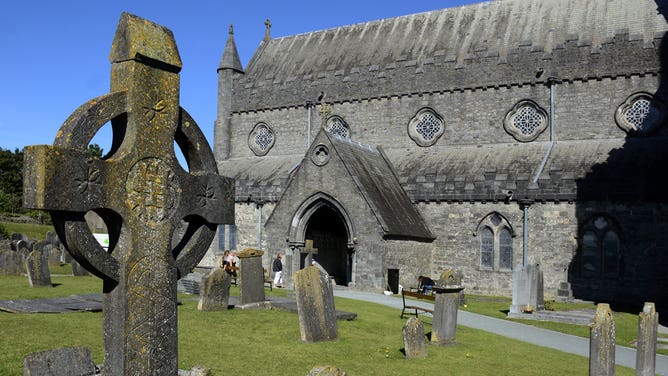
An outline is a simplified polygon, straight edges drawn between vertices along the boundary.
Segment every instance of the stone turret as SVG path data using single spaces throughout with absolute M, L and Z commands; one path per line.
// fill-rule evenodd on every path
M 214 125 L 214 152 L 216 160 L 220 161 L 228 159 L 230 154 L 231 118 L 232 94 L 232 86 L 234 74 L 244 74 L 234 39 L 233 34 L 233 26 L 230 25 L 228 37 L 226 45 L 219 65 L 217 70 L 218 74 L 218 109 L 217 118 Z

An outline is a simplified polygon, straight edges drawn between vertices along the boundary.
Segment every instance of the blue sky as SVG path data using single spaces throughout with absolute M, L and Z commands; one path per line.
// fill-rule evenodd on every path
M 334 2 L 290 0 L 279 1 L 249 0 L 174 1 L 170 0 L 40 1 L 22 0 L 3 4 L 3 20 L 0 24 L 0 44 L 2 51 L 0 62 L 0 147 L 11 150 L 33 144 L 51 144 L 63 121 L 80 105 L 91 99 L 109 92 L 110 65 L 108 57 L 120 14 L 127 11 L 165 26 L 173 31 L 183 64 L 181 75 L 181 105 L 193 116 L 211 144 L 216 113 L 217 78 L 216 71 L 227 38 L 229 25 L 234 23 L 235 39 L 242 63 L 245 66 L 265 34 L 264 20 L 269 18 L 272 24 L 271 35 L 277 37 L 478 2 L 482 0 L 403 0 L 363 1 L 341 0 Z M 108 151 L 109 135 L 102 133 L 93 140 Z

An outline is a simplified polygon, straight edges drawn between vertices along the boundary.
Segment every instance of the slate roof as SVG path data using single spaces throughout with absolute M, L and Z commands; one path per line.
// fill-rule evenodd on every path
M 341 159 L 345 167 L 374 213 L 382 228 L 385 236 L 404 238 L 412 238 L 433 240 L 435 238 L 427 226 L 423 218 L 403 189 L 388 160 L 380 149 L 358 143 L 345 138 L 330 135 L 326 130 L 320 130 L 329 138 L 335 151 Z
M 439 92 L 465 88 L 482 88 L 545 82 L 550 75 L 563 80 L 572 80 L 658 72 L 660 65 L 656 51 L 667 28 L 663 15 L 658 14 L 655 0 L 498 0 L 369 22 L 278 38 L 264 40 L 247 66 L 245 75 L 240 75 L 235 79 L 233 111 L 248 111 L 256 109 L 303 105 L 325 90 L 328 102 L 378 97 L 401 94 Z M 537 75 L 540 68 L 545 74 Z
M 403 189 L 413 202 L 454 201 L 504 201 L 508 191 L 513 191 L 512 200 L 550 201 L 606 200 L 631 202 L 646 201 L 667 202 L 668 175 L 664 172 L 668 163 L 668 138 L 664 137 L 643 138 L 561 141 L 555 143 L 542 173 L 536 178 L 540 164 L 549 146 L 548 142 L 524 144 L 494 144 L 458 146 L 437 149 L 427 148 L 408 153 L 397 150 L 389 150 L 383 153 L 391 163 Z M 220 164 L 223 175 L 237 178 L 237 201 L 246 201 L 249 195 L 276 202 L 287 185 L 289 171 L 297 165 L 303 156 L 238 159 Z M 366 193 L 380 210 L 391 210 L 383 202 L 398 202 L 392 198 L 398 192 L 384 192 L 387 183 L 376 178 L 392 173 L 368 160 L 375 158 L 379 165 L 382 156 L 367 155 L 341 142 L 336 142 L 337 147 L 361 187 L 367 187 Z M 389 213 L 380 215 L 385 219 L 394 217 Z

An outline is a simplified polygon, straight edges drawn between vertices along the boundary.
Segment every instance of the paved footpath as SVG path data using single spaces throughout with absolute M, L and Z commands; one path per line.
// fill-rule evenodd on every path
M 458 325 L 461 325 L 490 332 L 510 338 L 561 351 L 587 357 L 589 356 L 589 339 L 561 333 L 511 321 L 499 319 L 459 310 L 458 315 Z M 377 303 L 402 310 L 402 299 L 395 296 L 388 296 L 378 293 L 352 291 L 345 289 L 334 289 L 335 296 Z M 615 356 L 616 364 L 635 369 L 635 360 L 636 354 L 635 349 L 617 345 Z M 656 374 L 668 376 L 668 356 L 657 355 L 656 364 Z M 419 305 L 433 309 L 433 304 L 419 301 L 411 301 L 411 305 Z

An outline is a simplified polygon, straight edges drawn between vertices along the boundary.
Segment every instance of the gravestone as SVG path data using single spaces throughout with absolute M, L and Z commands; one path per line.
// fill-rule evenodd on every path
M 264 282 L 264 272 L 262 262 L 263 251 L 258 249 L 247 248 L 237 254 L 239 261 L 239 270 L 240 272 L 238 280 L 240 293 L 240 299 L 241 305 L 251 304 L 265 301 Z
M 304 262 L 304 267 L 306 267 L 312 264 L 313 258 L 314 255 L 318 254 L 318 249 L 313 247 L 313 240 L 307 239 L 306 238 L 305 243 L 305 244 L 302 250 L 301 249 L 301 253 L 306 253 L 305 259 Z
M 604 303 L 598 303 L 596 311 L 594 321 L 590 326 L 590 343 L 589 374 L 599 376 L 614 375 L 615 369 L 615 323 L 609 305 Z
M 74 347 L 72 348 L 62 348 L 54 350 L 32 353 L 24 358 L 24 376 L 70 376 L 74 375 L 81 376 L 96 375 L 96 369 L 91 352 L 87 347 Z
M 30 286 L 33 287 L 52 287 L 52 284 L 48 261 L 48 254 L 37 249 L 36 249 L 29 253 L 26 259 L 26 269 Z
M 53 145 L 28 146 L 24 150 L 24 176 L 23 195 L 25 207 L 49 211 L 59 237 L 73 258 L 93 274 L 103 279 L 103 321 L 105 357 L 103 372 L 105 376 L 136 375 L 177 375 L 177 279 L 188 274 L 205 254 L 215 234 L 216 224 L 234 222 L 234 181 L 218 174 L 215 159 L 206 139 L 193 119 L 179 104 L 179 74 L 182 65 L 172 32 L 164 27 L 130 14 L 122 13 L 109 57 L 112 63 L 111 92 L 83 104 L 65 122 L 58 132 Z M 110 120 L 112 125 L 113 141 L 108 158 L 100 159 L 89 155 L 86 148 L 99 129 Z M 110 242 L 108 251 L 102 248 L 88 228 L 85 213 L 94 209 L 107 223 Z M 175 141 L 188 163 L 189 173 L 179 165 L 174 152 Z M 175 233 L 182 234 L 174 243 L 171 238 Z
M 314 366 L 309 372 L 306 376 L 347 376 L 347 372 L 344 371 L 337 367 L 333 366 Z
M 424 324 L 416 316 L 408 319 L 402 330 L 405 356 L 407 358 L 415 358 L 424 357 L 427 355 Z
M 72 259 L 70 262 L 72 268 L 72 272 L 73 276 L 88 276 L 90 275 L 87 270 L 76 261 L 77 260 Z
M 200 297 L 198 304 L 198 310 L 203 311 L 214 311 L 227 310 L 229 302 L 229 293 L 231 282 L 231 277 L 227 272 L 220 268 L 216 268 L 202 278 Z
M 461 285 L 461 274 L 449 269 L 445 269 L 442 273 L 437 283 L 431 290 L 435 292 L 433 319 L 432 324 L 431 343 L 442 346 L 449 346 L 455 344 L 458 308 L 463 290 L 464 289 Z
M 513 280 L 512 303 L 508 315 L 510 318 L 514 314 L 530 313 L 536 311 L 544 310 L 543 285 L 543 274 L 538 264 L 534 265 L 530 264 L 525 267 L 517 266 L 513 272 Z
M 19 252 L 15 251 L 8 247 L 0 249 L 0 274 L 5 275 L 21 275 L 23 270 L 22 265 L 22 260 L 21 256 Z
M 310 343 L 314 342 L 338 340 L 338 327 L 334 302 L 333 289 L 328 276 L 315 266 L 309 266 L 295 273 L 293 278 L 300 326 L 301 341 Z
M 644 303 L 643 311 L 639 313 L 638 333 L 638 337 L 636 353 L 636 376 L 648 376 L 655 375 L 657 338 L 658 330 L 658 322 L 659 316 L 656 310 L 654 303 Z

